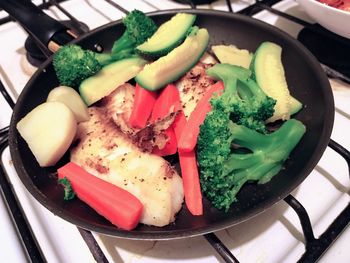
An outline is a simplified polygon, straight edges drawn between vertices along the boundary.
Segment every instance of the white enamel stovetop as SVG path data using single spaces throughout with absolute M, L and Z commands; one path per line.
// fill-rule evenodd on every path
M 304 251 L 302 233 L 296 214 L 283 201 L 264 213 L 246 222 L 216 234 L 241 262 L 295 262 Z M 20 182 L 12 165 L 9 151 L 7 148 L 2 157 L 14 188 L 39 243 L 48 262 L 95 262 L 76 227 L 55 216 L 34 200 Z M 350 183 L 346 163 L 331 150 L 327 149 L 319 164 L 306 180 L 293 193 L 309 212 L 316 236 L 323 231 L 333 219 L 349 202 Z M 94 234 L 110 262 L 198 262 L 223 262 L 202 236 L 198 237 L 172 241 L 160 241 L 156 242 L 124 240 L 106 236 Z M 9 92 L 16 98 L 35 69 L 25 62 L 23 45 L 27 34 L 15 23 L 11 22 L 0 26 L 1 49 L 0 54 L 0 77 Z M 120 18 L 123 14 L 102 0 L 70 0 L 62 5 L 75 16 L 93 28 Z M 342 83 L 332 81 L 336 107 L 335 122 L 332 138 L 350 150 L 350 87 Z M 3 262 L 27 262 L 26 258 L 2 199 L 0 205 L 0 253 Z M 321 262 L 350 262 L 350 232 L 349 227 L 321 260 Z M 146 11 L 154 11 L 156 6 L 160 9 L 181 8 L 185 6 L 166 0 L 137 0 L 131 1 L 121 0 L 116 2 L 129 10 L 136 8 Z M 264 11 L 254 17 L 280 27 L 295 37 L 301 27 L 293 23 Z M 311 21 L 293 0 L 285 0 L 274 7 L 286 12 Z M 11 110 L 0 95 L 0 128 L 9 124 Z M 238 10 L 253 2 L 249 0 L 232 0 L 234 10 Z M 226 10 L 226 2 L 222 0 L 212 5 L 200 7 L 222 10 Z M 50 12 L 54 17 L 65 18 L 57 9 L 52 8 Z M 7 14 L 0 12 L 1 18 Z

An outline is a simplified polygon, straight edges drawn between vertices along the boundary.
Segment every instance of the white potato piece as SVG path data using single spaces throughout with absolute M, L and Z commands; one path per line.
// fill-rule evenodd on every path
M 73 113 L 63 102 L 46 102 L 36 107 L 17 123 L 17 129 L 22 137 L 27 143 L 33 154 L 41 167 L 45 167 L 55 165 L 68 149 L 72 142 L 77 130 L 77 124 Z
M 50 91 L 49 96 L 48 94 L 47 100 L 48 102 L 53 101 L 58 101 L 63 103 L 71 109 L 75 116 L 77 122 L 80 122 L 89 120 L 89 116 L 87 107 L 80 96 L 78 92 L 73 89 L 73 88 L 65 86 L 59 86 Z
M 217 46 L 212 46 L 212 50 L 220 62 L 221 63 L 226 63 L 239 66 L 246 68 L 249 68 L 252 58 L 253 55 L 247 50 L 243 49 L 240 49 L 233 45 L 215 45 Z

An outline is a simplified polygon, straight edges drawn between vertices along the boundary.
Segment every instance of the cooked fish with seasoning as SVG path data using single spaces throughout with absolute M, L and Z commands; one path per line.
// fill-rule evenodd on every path
M 214 64 L 209 64 L 200 62 L 195 66 L 178 81 L 175 85 L 179 88 L 180 98 L 185 116 L 188 118 L 196 106 L 198 102 L 203 96 L 207 89 L 215 82 L 213 79 L 206 75 L 205 70 Z
M 120 130 L 106 113 L 106 109 L 102 107 L 90 107 L 89 110 L 90 117 L 89 121 L 80 123 L 78 129 L 76 138 L 78 143 L 71 149 L 71 160 L 96 176 L 111 183 L 123 188 L 133 194 L 141 201 L 144 206 L 143 214 L 141 218 L 140 222 L 148 225 L 161 226 L 167 225 L 175 220 L 175 215 L 181 208 L 184 196 L 183 191 L 182 179 L 171 165 L 163 158 L 143 151 L 133 144 L 132 140 Z
M 168 138 L 164 132 L 173 122 L 177 114 L 171 113 L 165 117 L 152 123 L 148 123 L 143 129 L 132 127 L 129 121 L 134 101 L 135 88 L 130 84 L 126 83 L 117 88 L 113 93 L 103 99 L 100 105 L 106 110 L 105 112 L 107 116 L 110 116 L 114 123 L 118 126 L 120 130 L 131 138 L 135 145 L 136 145 L 144 151 L 151 152 L 156 145 L 159 148 L 163 148 Z

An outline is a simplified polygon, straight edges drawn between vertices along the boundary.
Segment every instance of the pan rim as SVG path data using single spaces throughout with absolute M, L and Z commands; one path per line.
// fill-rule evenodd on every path
M 224 229 L 243 222 L 260 214 L 277 203 L 290 193 L 276 197 L 272 204 L 270 198 L 261 203 L 259 207 L 254 208 L 237 220 L 228 220 L 212 223 L 208 226 L 198 228 L 190 230 L 189 229 L 158 231 L 145 231 L 139 232 L 122 230 L 116 227 L 98 226 L 94 226 L 90 223 L 82 219 L 72 217 L 70 213 L 62 209 L 54 202 L 49 199 L 36 187 L 32 181 L 24 180 L 24 178 L 29 176 L 19 156 L 16 125 L 18 108 L 22 103 L 25 94 L 39 76 L 52 61 L 52 55 L 34 74 L 25 86 L 19 97 L 12 114 L 9 133 L 9 142 L 11 155 L 15 169 L 22 182 L 26 188 L 37 201 L 52 213 L 77 226 L 86 229 L 103 234 L 121 238 L 140 240 L 165 240 L 186 238 L 205 234 Z M 164 10 L 147 13 L 151 16 L 155 16 L 183 12 L 188 12 L 203 15 L 213 15 L 227 17 L 251 24 L 265 30 L 273 31 L 294 46 L 303 53 L 304 58 L 309 62 L 310 66 L 317 75 L 321 82 L 319 86 L 323 88 L 328 109 L 320 136 L 320 140 L 315 148 L 314 153 L 308 163 L 308 167 L 304 167 L 301 172 L 305 174 L 289 186 L 291 193 L 305 179 L 314 168 L 322 156 L 327 146 L 332 131 L 334 119 L 334 105 L 333 94 L 328 79 L 314 56 L 300 43 L 285 32 L 271 25 L 259 20 L 239 14 L 234 14 L 223 11 L 219 11 L 203 9 L 172 9 L 170 10 Z M 72 43 L 77 43 L 92 35 L 105 29 L 121 23 L 120 19 L 97 28 L 85 35 L 73 41 Z

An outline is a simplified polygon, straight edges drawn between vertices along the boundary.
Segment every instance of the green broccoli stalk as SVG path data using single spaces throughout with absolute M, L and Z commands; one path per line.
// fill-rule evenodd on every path
M 75 196 L 76 195 L 72 188 L 72 186 L 70 182 L 67 178 L 68 177 L 64 177 L 64 178 L 58 180 L 58 183 L 62 184 L 64 188 L 64 200 L 68 201 L 69 200 L 73 199 Z
M 214 108 L 207 116 L 200 129 L 200 133 L 197 146 L 197 153 L 201 177 L 201 184 L 202 190 L 215 207 L 227 211 L 232 203 L 236 200 L 236 195 L 244 184 L 249 181 L 258 181 L 258 183 L 266 183 L 282 169 L 283 164 L 302 137 L 306 130 L 304 125 L 299 121 L 292 119 L 285 122 L 279 129 L 272 133 L 268 134 L 262 134 L 244 126 L 233 123 L 221 109 L 217 109 L 214 105 Z
M 124 34 L 117 40 L 115 42 L 111 53 L 98 53 L 88 50 L 83 50 L 80 46 L 72 44 L 61 47 L 56 53 L 53 58 L 53 65 L 60 84 L 72 87 L 78 87 L 82 81 L 98 72 L 104 66 L 113 62 L 125 58 L 135 56 L 135 49 L 138 44 L 144 42 L 156 31 L 157 27 L 151 18 L 147 17 L 142 11 L 134 10 L 123 19 L 123 22 L 126 27 Z
M 155 33 L 157 29 L 157 27 L 153 20 L 147 16 L 142 12 L 138 10 L 134 10 L 128 14 L 123 20 L 123 24 L 125 25 L 126 29 L 122 36 L 118 40 L 114 42 L 112 49 L 112 53 L 114 58 L 122 59 L 129 57 L 135 53 L 135 47 L 143 43 Z
M 223 94 L 219 100 L 215 102 L 217 106 L 230 110 L 230 119 L 234 122 L 250 128 L 262 133 L 266 133 L 265 121 L 273 115 L 276 102 L 275 100 L 267 96 L 254 80 L 250 79 L 251 72 L 248 70 L 241 67 L 228 64 L 217 64 L 206 71 L 208 75 L 217 80 L 221 80 L 224 82 L 225 90 Z

